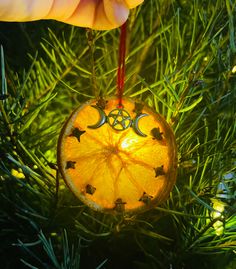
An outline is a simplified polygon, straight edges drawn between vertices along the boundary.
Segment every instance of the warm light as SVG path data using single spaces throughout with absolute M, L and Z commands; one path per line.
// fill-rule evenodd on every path
M 20 179 L 24 179 L 25 177 L 25 175 L 20 171 L 14 170 L 16 169 L 11 169 L 11 174 L 15 177 Z
M 236 73 L 236 65 L 232 68 L 232 72 L 233 74 Z
M 223 220 L 223 216 L 222 214 L 224 211 L 226 204 L 221 201 L 217 199 L 212 199 L 213 205 L 213 209 L 216 210 L 212 212 L 211 215 L 213 219 L 216 219 L 222 217 L 222 222 L 220 219 L 214 222 L 213 226 L 215 230 L 216 234 L 217 235 L 219 236 L 223 234 L 224 229 Z
M 127 138 L 123 140 L 122 140 L 120 145 L 121 147 L 121 149 L 126 149 L 130 147 L 139 141 L 138 140 L 137 138 Z M 135 134 L 134 134 L 135 136 L 137 135 Z

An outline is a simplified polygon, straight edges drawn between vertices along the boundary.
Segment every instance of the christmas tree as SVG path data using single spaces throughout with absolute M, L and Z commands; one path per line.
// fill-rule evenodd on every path
M 0 237 L 0 252 L 1 268 L 55 268 L 59 269 L 96 268 L 185 268 L 235 268 L 236 264 L 236 191 L 236 45 L 235 40 L 236 2 L 228 0 L 192 0 L 149 0 L 131 12 L 128 24 L 125 90 L 124 95 L 144 101 L 157 112 L 163 115 L 174 131 L 178 148 L 178 172 L 176 184 L 167 201 L 146 212 L 129 216 L 99 213 L 87 207 L 73 194 L 63 181 L 57 166 L 57 142 L 63 123 L 75 108 L 88 100 L 101 96 L 116 95 L 116 82 L 118 59 L 119 29 L 107 31 L 94 31 L 52 21 L 43 21 L 27 23 L 0 23 L 1 60 L 0 125 Z

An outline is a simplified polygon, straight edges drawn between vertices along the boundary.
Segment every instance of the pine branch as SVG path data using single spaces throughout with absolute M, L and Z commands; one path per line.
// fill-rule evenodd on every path
M 85 30 L 70 26 L 55 25 L 51 29 L 39 28 L 42 38 L 40 48 L 29 57 L 27 65 L 13 71 L 5 61 L 2 48 L 1 56 L 0 129 L 0 200 L 1 204 L 0 215 L 1 257 L 6 257 L 5 268 L 50 268 L 88 268 L 86 262 L 93 268 L 133 267 L 132 260 L 144 268 L 223 268 L 234 266 L 236 233 L 235 222 L 235 172 L 236 150 L 235 137 L 236 129 L 235 114 L 236 110 L 235 65 L 235 4 L 228 0 L 205 1 L 149 0 L 131 13 L 128 42 L 126 85 L 125 95 L 143 100 L 166 118 L 174 130 L 178 144 L 179 162 L 177 183 L 167 202 L 148 212 L 130 217 L 105 215 L 90 210 L 73 196 L 59 175 L 56 163 L 56 146 L 59 133 L 63 122 L 78 105 L 99 94 L 105 96 L 116 93 L 116 82 L 118 31 L 93 32 L 92 49 Z M 223 198 L 225 206 L 223 213 L 215 208 L 215 202 Z M 219 182 L 224 182 L 227 187 L 225 193 L 218 193 Z M 221 226 L 221 233 L 214 227 L 218 220 Z M 29 44 L 27 49 L 32 52 L 35 44 Z M 12 63 L 11 55 L 7 53 L 6 58 Z M 215 218 L 213 213 L 219 213 L 220 217 Z M 35 24 L 43 28 L 45 24 Z M 29 37 L 26 29 L 23 34 Z M 91 252 L 94 258 L 94 264 L 91 258 Z M 15 255 L 15 261 L 9 258 Z

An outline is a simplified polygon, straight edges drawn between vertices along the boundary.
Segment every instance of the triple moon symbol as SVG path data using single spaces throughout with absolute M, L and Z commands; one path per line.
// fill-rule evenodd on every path
M 95 105 L 90 106 L 94 108 L 99 112 L 100 117 L 97 123 L 93 125 L 89 125 L 88 128 L 95 129 L 99 128 L 100 127 L 107 122 L 114 130 L 118 131 L 122 131 L 132 126 L 134 130 L 137 134 L 141 136 L 146 137 L 147 135 L 142 132 L 139 127 L 139 120 L 144 117 L 149 115 L 144 113 L 137 116 L 132 120 L 129 114 L 126 110 L 122 109 L 115 109 L 113 110 L 106 116 L 105 112 L 99 107 Z

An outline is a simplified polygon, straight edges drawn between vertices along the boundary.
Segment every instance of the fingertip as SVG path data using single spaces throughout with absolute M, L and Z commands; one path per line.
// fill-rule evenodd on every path
M 71 16 L 65 20 L 62 21 L 76 26 L 85 27 L 91 28 L 97 30 L 110 30 L 118 27 L 124 23 L 127 19 L 129 14 L 129 10 L 124 1 L 120 2 L 116 0 L 104 0 L 99 2 L 91 0 L 80 0 L 79 4 Z
M 135 8 L 137 6 L 143 3 L 145 1 L 143 0 L 125 0 L 126 3 L 129 9 Z
M 104 0 L 103 2 L 103 6 L 105 15 L 112 26 L 112 28 L 114 28 L 118 27 L 124 23 L 127 19 L 129 14 L 129 9 L 125 2 L 124 1 L 110 0 Z

